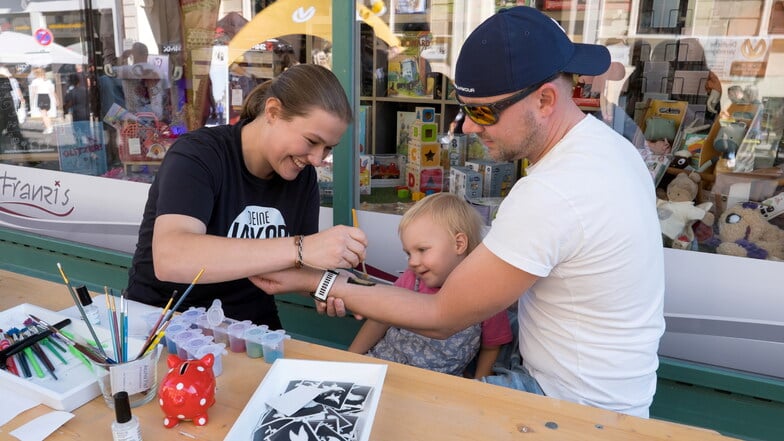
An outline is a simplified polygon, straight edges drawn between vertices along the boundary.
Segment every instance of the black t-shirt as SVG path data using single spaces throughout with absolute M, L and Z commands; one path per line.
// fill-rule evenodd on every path
M 244 165 L 241 144 L 241 128 L 246 122 L 236 124 L 199 129 L 181 136 L 168 151 L 150 188 L 140 229 L 138 243 L 129 274 L 128 294 L 130 299 L 161 307 L 165 306 L 175 288 L 181 295 L 188 285 L 159 281 L 153 273 L 152 240 L 154 223 L 157 216 L 165 214 L 181 214 L 200 219 L 207 227 L 206 234 L 226 237 L 263 239 L 315 233 L 318 228 L 319 198 L 315 168 L 308 165 L 293 181 L 287 181 L 276 175 L 270 179 L 261 179 L 251 174 Z M 266 324 L 274 328 L 281 327 L 273 297 L 266 294 L 245 278 L 221 283 L 196 285 L 179 310 L 194 306 L 210 307 L 213 298 L 220 298 L 227 317 L 239 320 L 248 319 L 257 324 Z

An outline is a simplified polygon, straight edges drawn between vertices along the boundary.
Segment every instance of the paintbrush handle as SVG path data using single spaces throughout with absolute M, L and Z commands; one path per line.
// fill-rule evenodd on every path
M 49 336 L 54 332 L 50 329 L 47 329 L 24 339 L 11 344 L 7 349 L 0 350 L 0 361 L 4 365 L 7 358 L 17 353 Z M 53 325 L 57 329 L 64 327 L 71 323 L 71 319 L 65 319 Z
M 60 264 L 58 262 L 58 269 L 71 296 L 81 316 L 93 338 L 96 343 L 100 353 L 106 358 L 106 354 L 100 344 L 100 340 L 97 335 L 79 299 L 77 294 L 71 284 Z
M 34 321 L 46 327 L 50 331 L 56 333 L 76 348 L 80 352 L 92 360 L 103 364 L 115 362 L 106 356 L 96 352 L 87 346 L 78 342 L 64 331 L 38 318 L 32 314 L 28 314 Z M 101 345 L 99 341 L 97 345 Z
M 136 358 L 141 358 L 145 354 L 147 349 L 155 338 L 158 333 L 158 329 L 163 319 L 165 314 L 162 313 L 159 318 L 154 325 L 150 334 L 142 346 L 141 350 Z
M 195 277 L 192 282 L 183 293 L 180 297 L 175 303 L 173 307 L 167 313 L 163 321 L 166 322 L 170 319 L 173 313 L 178 310 L 178 309 L 188 295 L 192 290 L 206 269 L 202 268 L 198 274 Z

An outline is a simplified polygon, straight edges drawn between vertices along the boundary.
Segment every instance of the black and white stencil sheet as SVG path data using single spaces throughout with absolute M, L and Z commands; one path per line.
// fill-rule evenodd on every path
M 365 363 L 320 362 L 304 360 L 280 359 L 275 362 L 224 440 L 284 441 L 367 441 L 370 437 L 370 432 L 380 396 L 386 371 L 386 365 Z
M 254 429 L 252 440 L 257 441 L 297 440 L 318 441 L 352 441 L 357 439 L 357 424 L 366 401 L 372 392 L 372 387 L 349 382 L 298 380 L 291 380 L 281 398 L 303 389 L 315 396 L 298 409 L 291 412 L 270 406 L 262 414 L 257 425 Z

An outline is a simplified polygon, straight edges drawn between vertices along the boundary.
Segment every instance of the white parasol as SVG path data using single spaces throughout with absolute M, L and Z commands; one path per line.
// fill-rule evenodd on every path
M 32 35 L 25 34 L 11 31 L 0 32 L 0 45 L 3 49 L 0 53 L 0 63 L 26 63 L 31 65 L 42 66 L 52 64 L 84 64 L 87 62 L 86 57 L 79 53 L 53 42 L 45 46 L 38 43 Z

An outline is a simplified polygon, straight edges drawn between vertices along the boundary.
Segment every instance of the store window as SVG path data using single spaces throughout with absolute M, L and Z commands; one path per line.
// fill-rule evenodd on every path
M 605 44 L 615 63 L 604 76 L 575 78 L 574 98 L 584 111 L 605 121 L 632 142 L 648 165 L 662 202 L 662 217 L 672 210 L 682 234 L 662 236 L 668 247 L 764 258 L 784 258 L 780 211 L 784 211 L 780 144 L 784 127 L 784 11 L 783 1 L 677 0 L 530 0 L 526 1 L 412 0 L 365 0 L 357 3 L 359 27 L 357 73 L 360 103 L 356 116 L 363 208 L 401 212 L 417 195 L 435 191 L 459 191 L 474 201 L 490 223 L 498 202 L 524 172 L 525 161 L 501 166 L 480 186 L 466 165 L 485 166 L 489 158 L 481 142 L 449 128 L 458 112 L 451 76 L 464 37 L 499 8 L 524 4 L 536 7 L 556 19 L 574 41 Z M 237 0 L 152 1 L 70 0 L 55 2 L 29 0 L 0 10 L 0 80 L 3 118 L 0 133 L 0 163 L 30 169 L 54 170 L 105 179 L 151 182 L 167 150 L 180 134 L 204 126 L 237 122 L 242 100 L 256 84 L 275 76 L 294 63 L 316 63 L 330 66 L 333 43 L 329 0 L 302 2 L 291 0 L 242 2 Z M 676 180 L 689 188 L 688 207 L 703 210 L 705 216 L 675 214 L 666 189 Z M 756 216 L 748 231 L 762 230 L 765 236 L 756 237 L 737 228 L 739 215 Z M 433 155 L 409 147 L 415 136 L 433 147 Z M 329 203 L 329 170 L 321 174 L 325 203 Z M 739 213 L 728 211 L 745 202 L 750 211 Z

